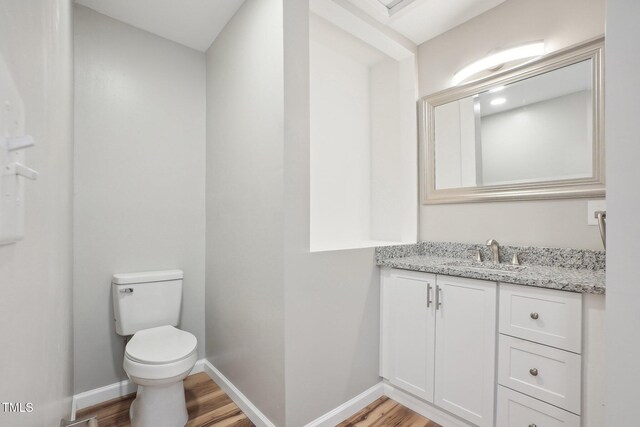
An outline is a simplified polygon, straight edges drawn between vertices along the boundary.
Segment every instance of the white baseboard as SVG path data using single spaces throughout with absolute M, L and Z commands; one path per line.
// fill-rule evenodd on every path
M 332 427 L 347 419 L 358 412 L 377 399 L 384 395 L 427 418 L 445 427 L 471 427 L 472 425 L 408 393 L 391 385 L 387 381 L 382 381 L 334 409 L 307 424 L 305 427 Z M 190 374 L 205 372 L 237 405 L 257 427 L 276 427 L 273 423 L 237 388 L 217 369 L 207 359 L 199 359 Z M 130 379 L 74 395 L 72 401 L 71 420 L 75 419 L 76 411 L 113 399 L 125 396 L 136 391 L 137 387 Z
M 384 387 L 382 382 L 377 384 L 322 416 L 308 423 L 305 427 L 333 427 L 357 413 L 371 403 L 383 396 Z
M 71 420 L 75 420 L 76 412 L 81 410 L 115 398 L 123 397 L 132 393 L 136 392 L 137 388 L 136 384 L 129 380 L 123 380 L 123 381 L 74 395 L 72 401 Z M 204 372 L 204 365 L 205 359 L 201 359 L 196 362 L 190 374 Z
M 384 381 L 380 383 L 383 387 L 384 395 L 406 407 L 436 423 L 444 427 L 473 427 L 473 425 L 468 423 L 408 393 L 391 385 L 388 382 Z
M 77 411 L 84 409 L 115 398 L 122 397 L 135 392 L 138 386 L 129 380 L 123 380 L 123 381 L 74 395 L 72 402 L 72 420 L 74 420 Z
M 209 376 L 236 404 L 253 423 L 258 427 L 276 427 L 249 399 L 226 378 L 222 373 L 211 364 L 208 360 L 204 359 L 204 370 Z

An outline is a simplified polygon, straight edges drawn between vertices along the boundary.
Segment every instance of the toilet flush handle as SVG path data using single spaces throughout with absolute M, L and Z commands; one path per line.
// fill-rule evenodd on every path
M 134 289 L 132 288 L 124 288 L 126 289 L 122 289 L 118 292 L 125 293 L 133 293 L 134 291 Z

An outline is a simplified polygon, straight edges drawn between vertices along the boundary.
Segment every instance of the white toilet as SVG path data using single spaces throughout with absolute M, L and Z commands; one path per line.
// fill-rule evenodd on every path
M 194 335 L 176 328 L 179 322 L 182 294 L 183 272 L 179 270 L 168 270 L 136 273 L 114 274 L 112 281 L 112 292 L 114 308 L 116 332 L 122 336 L 134 335 L 126 346 L 123 366 L 130 379 L 138 385 L 137 395 L 130 409 L 131 427 L 183 427 L 188 420 L 185 399 L 183 380 L 193 368 L 197 359 L 197 340 Z

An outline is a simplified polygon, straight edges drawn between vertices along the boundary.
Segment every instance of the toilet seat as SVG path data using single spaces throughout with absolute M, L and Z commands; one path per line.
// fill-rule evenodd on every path
M 126 346 L 123 364 L 124 370 L 135 383 L 143 385 L 157 385 L 174 382 L 176 378 L 186 376 L 197 360 L 197 339 L 191 333 L 169 326 L 163 326 L 142 330 L 136 333 Z
M 141 330 L 134 335 L 127 345 L 125 355 L 132 361 L 144 364 L 159 365 L 176 362 L 186 358 L 197 349 L 197 340 L 195 336 L 188 332 L 180 330 L 172 326 L 168 325 Z

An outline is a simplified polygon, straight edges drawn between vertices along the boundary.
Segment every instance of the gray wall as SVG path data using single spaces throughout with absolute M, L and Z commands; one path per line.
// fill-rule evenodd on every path
M 640 3 L 635 0 L 607 0 L 606 77 L 607 144 L 608 218 L 606 325 L 607 331 L 607 427 L 626 427 L 637 423 L 640 375 L 638 364 L 640 357 L 640 342 L 638 332 L 640 321 L 640 287 L 638 283 L 637 265 L 640 258 L 640 223 L 637 218 L 640 207 L 640 194 L 637 187 L 640 182 L 640 146 L 637 141 L 640 134 L 640 91 L 637 78 L 640 67 L 640 53 L 635 42 L 640 39 L 640 28 L 636 19 L 640 14 Z
M 309 148 L 309 102 L 308 3 L 297 0 L 284 0 L 284 36 L 285 150 L 284 154 L 285 190 L 285 302 L 286 324 L 285 344 L 286 376 L 286 426 L 299 427 L 335 408 L 378 382 L 379 326 L 379 277 L 372 249 L 351 250 L 317 253 L 309 253 Z
M 333 409 L 378 382 L 379 314 L 379 282 L 372 249 L 317 253 L 309 254 L 309 102 L 308 5 L 297 0 L 248 0 L 207 51 L 207 139 L 207 358 L 226 376 L 276 425 L 299 427 Z
M 605 0 L 508 0 L 495 8 L 419 46 L 419 96 L 425 96 L 449 87 L 451 78 L 455 72 L 477 59 L 482 58 L 493 49 L 509 47 L 524 42 L 544 39 L 549 51 L 560 49 L 583 41 L 604 34 Z M 587 200 L 578 200 L 484 203 L 422 206 L 420 210 L 420 240 L 451 241 L 478 243 L 492 237 L 505 244 L 567 247 L 602 249 L 597 227 L 587 226 Z
M 282 0 L 247 0 L 217 38 L 207 52 L 207 197 L 206 308 L 207 358 L 276 425 L 284 426 L 284 351 L 283 162 L 283 97 Z
M 179 268 L 185 271 L 181 328 L 195 334 L 199 342 L 200 356 L 204 356 L 205 343 L 204 322 L 205 180 L 205 60 L 204 54 L 114 20 L 77 5 L 75 20 L 75 91 L 76 121 L 74 238 L 75 250 L 74 283 L 75 329 L 75 393 L 107 385 L 127 378 L 122 368 L 123 338 L 115 334 L 110 289 L 112 273 Z
M 521 180 L 538 180 L 543 177 L 554 179 L 563 179 L 579 177 L 589 177 L 592 169 L 592 134 L 591 111 L 592 95 L 591 91 L 581 91 L 481 117 L 482 182 L 491 186 Z
M 0 426 L 57 426 L 61 417 L 68 417 L 71 407 L 73 364 L 72 311 L 72 63 L 71 4 L 69 0 L 2 0 L 0 4 L 0 53 L 6 61 L 26 107 L 26 132 L 34 137 L 37 146 L 28 149 L 24 163 L 40 172 L 39 180 L 25 182 L 26 232 L 24 241 L 0 247 L 0 324 L 2 328 L 2 343 L 0 347 L 0 402 L 31 402 L 35 410 L 30 414 L 10 414 L 0 411 Z

